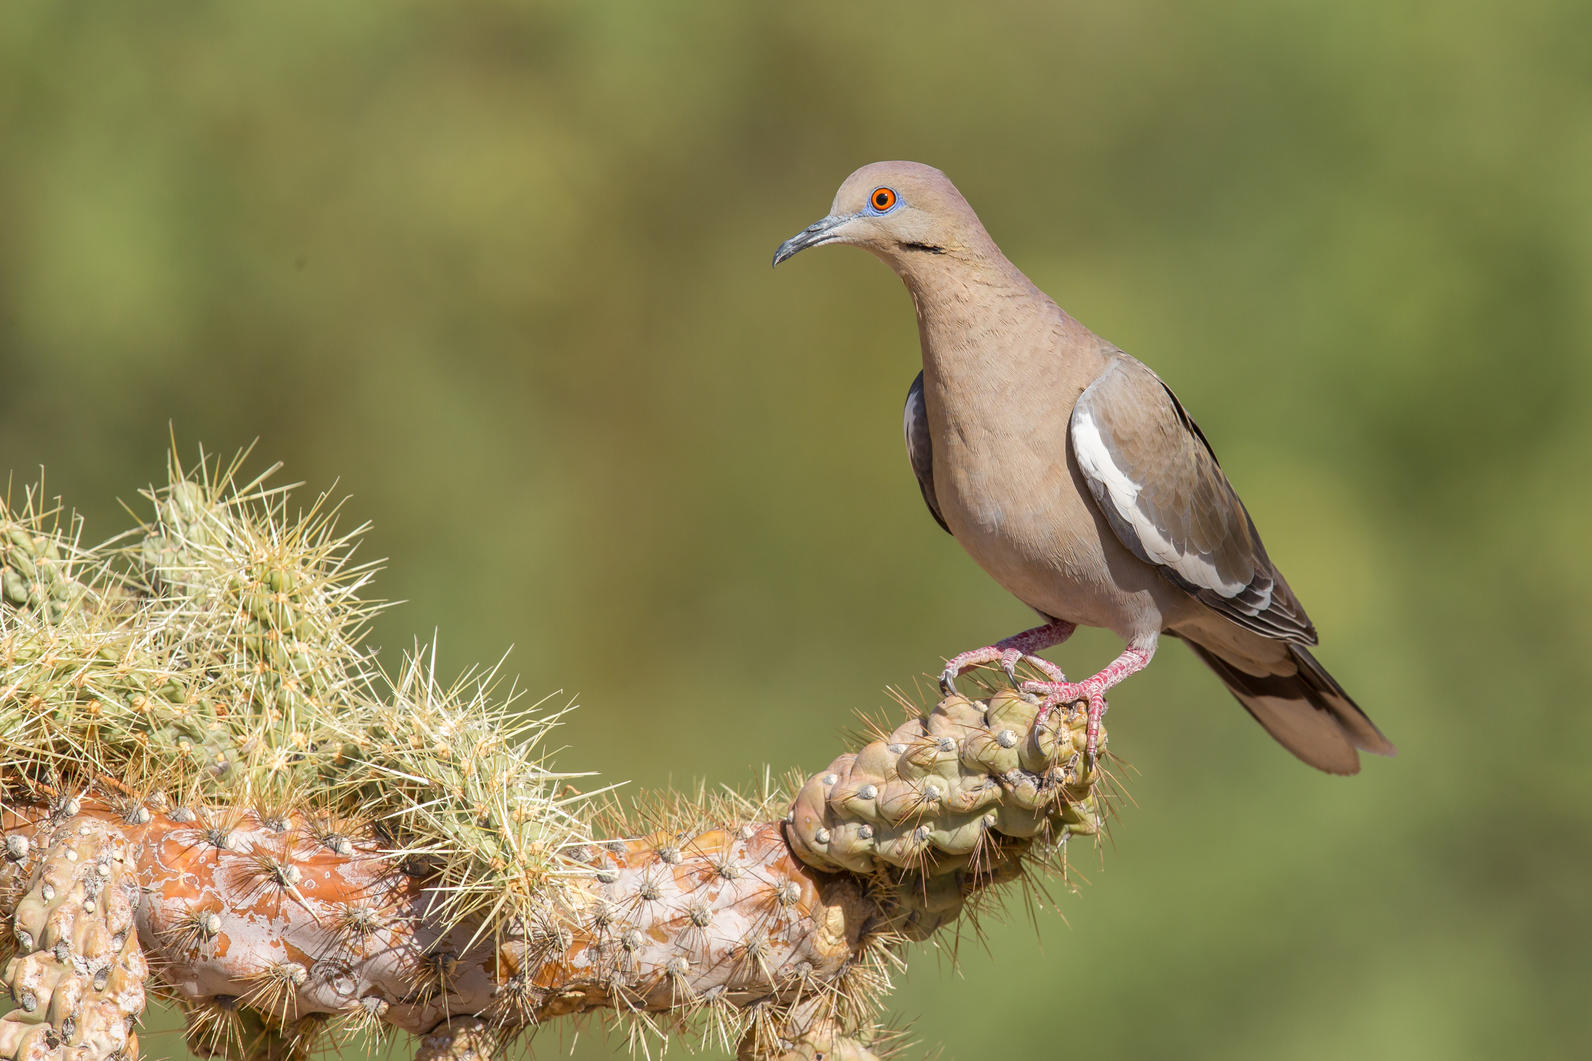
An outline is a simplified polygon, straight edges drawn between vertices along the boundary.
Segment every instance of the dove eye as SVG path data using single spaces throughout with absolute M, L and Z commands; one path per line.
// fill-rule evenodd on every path
M 873 208 L 881 213 L 889 210 L 895 206 L 898 200 L 895 192 L 891 188 L 880 186 L 871 193 L 870 203 Z

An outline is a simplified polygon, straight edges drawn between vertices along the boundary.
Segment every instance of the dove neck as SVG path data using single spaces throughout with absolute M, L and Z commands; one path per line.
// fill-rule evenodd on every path
M 926 374 L 931 377 L 944 377 L 966 372 L 985 373 L 1003 368 L 1015 340 L 1049 328 L 1061 314 L 1054 303 L 997 251 L 993 258 L 943 258 L 911 263 L 911 268 L 899 271 L 914 301 Z

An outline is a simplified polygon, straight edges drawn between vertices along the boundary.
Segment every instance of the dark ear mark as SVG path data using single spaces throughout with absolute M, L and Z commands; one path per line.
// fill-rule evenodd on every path
M 905 249 L 910 251 L 923 252 L 934 254 L 942 254 L 945 249 L 941 246 L 917 242 L 907 242 L 900 245 Z

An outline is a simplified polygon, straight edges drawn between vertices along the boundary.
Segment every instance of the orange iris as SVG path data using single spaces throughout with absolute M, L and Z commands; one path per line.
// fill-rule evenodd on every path
M 870 199 L 872 206 L 877 210 L 882 212 L 888 210 L 895 205 L 897 198 L 896 193 L 890 188 L 880 186 L 872 192 Z

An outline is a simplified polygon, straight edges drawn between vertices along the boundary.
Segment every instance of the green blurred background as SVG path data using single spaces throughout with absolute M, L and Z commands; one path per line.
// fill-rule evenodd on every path
M 822 767 L 857 709 L 885 709 L 887 683 L 923 692 L 940 656 L 1016 630 L 1029 619 L 926 516 L 901 451 L 899 406 L 918 359 L 910 301 L 890 273 L 860 252 L 824 250 L 770 272 L 775 244 L 821 215 L 848 171 L 875 158 L 920 158 L 951 173 L 1013 259 L 1078 317 L 1160 370 L 1199 418 L 1324 635 L 1322 656 L 1402 750 L 1350 782 L 1312 773 L 1275 747 L 1191 656 L 1174 645 L 1114 697 L 1113 748 L 1136 772 L 1108 845 L 1072 853 L 1084 885 L 1030 922 L 1020 903 L 952 963 L 919 949 L 892 1008 L 945 1057 L 1465 1058 L 1589 1056 L 1592 652 L 1592 426 L 1592 7 L 1584 3 L 1223 3 L 731 4 L 48 4 L 13 1 L 0 14 L 0 472 L 46 477 L 103 537 L 130 522 L 114 500 L 161 476 L 170 423 L 184 452 L 256 447 L 295 480 L 351 493 L 347 517 L 374 522 L 365 552 L 393 558 L 377 589 L 405 601 L 376 624 L 392 650 L 440 628 L 445 663 L 509 658 L 529 691 L 579 697 L 559 762 L 646 787 Z M 1072 672 L 1093 670 L 1118 647 L 1094 633 L 1053 654 Z M 622 1051 L 592 1028 L 574 1046 L 583 1059 Z M 146 1040 L 152 1056 L 185 1056 L 168 1033 Z M 572 1036 L 555 1026 L 537 1040 L 554 1057 Z

